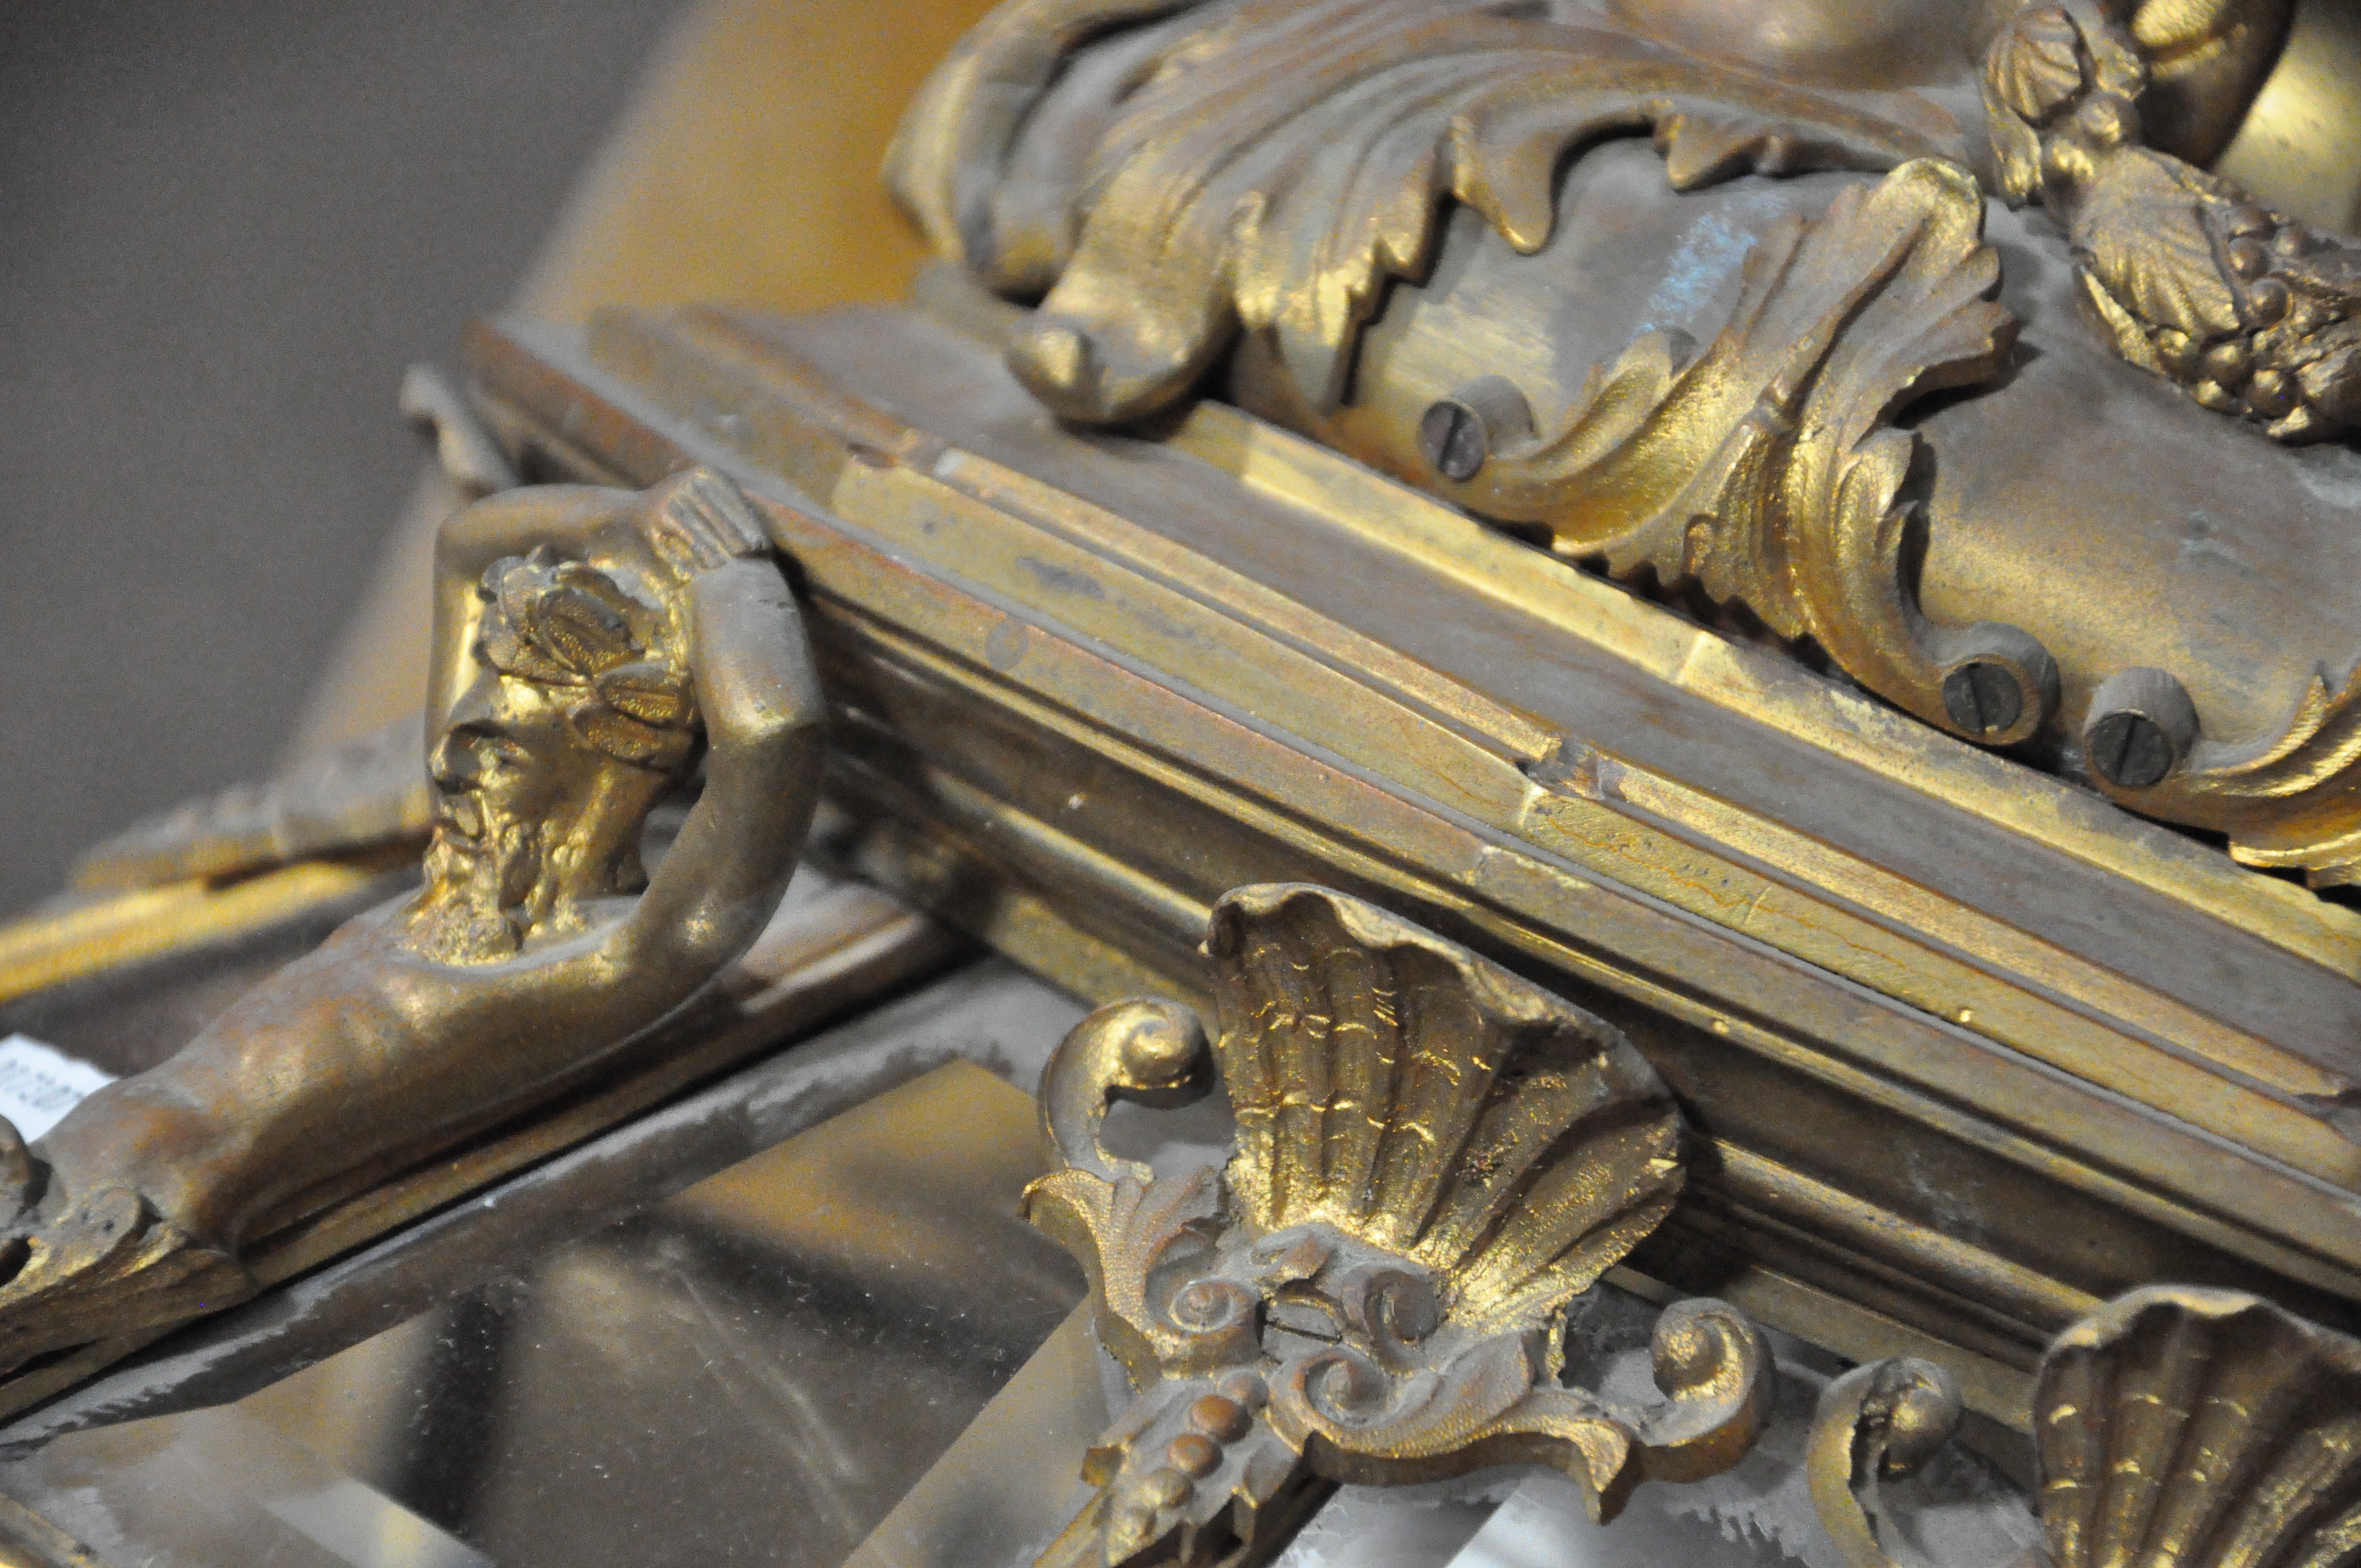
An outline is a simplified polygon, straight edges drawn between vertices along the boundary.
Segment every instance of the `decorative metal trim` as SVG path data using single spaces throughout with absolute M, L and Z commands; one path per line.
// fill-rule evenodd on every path
M 2032 1426 L 2049 1568 L 2328 1568 L 2361 1552 L 2361 1342 L 2316 1326 L 2257 1297 L 2227 1290 L 2158 1285 L 2132 1291 L 2060 1333 L 2041 1360 Z M 1829 1385 L 1818 1409 L 1809 1458 L 1813 1498 L 1823 1521 L 1852 1568 L 1895 1568 L 1916 1559 L 1890 1546 L 1880 1530 L 1879 1482 L 1911 1472 L 1948 1438 L 1960 1409 L 1948 1374 L 1932 1363 L 1904 1358 L 1860 1367 Z
M 1663 1220 L 1683 1183 L 1680 1118 L 1667 1091 L 1616 1030 L 1488 961 L 1363 902 L 1306 884 L 1268 884 L 1233 891 L 1214 907 L 1204 948 L 1221 1022 L 1210 1047 L 1193 1014 L 1173 1002 L 1122 1001 L 1094 1012 L 1061 1043 L 1044 1078 L 1042 1115 L 1058 1167 L 1027 1191 L 1028 1214 L 1082 1260 L 1093 1286 L 1101 1337 L 1141 1391 L 1085 1462 L 1098 1494 L 1041 1560 L 1046 1564 L 1259 1563 L 1277 1552 L 1336 1482 L 1401 1485 L 1510 1462 L 1550 1464 L 1576 1480 L 1606 1519 L 1637 1481 L 1714 1475 L 1741 1456 L 1769 1414 L 1770 1357 L 1758 1332 L 1720 1302 L 1688 1301 L 1664 1314 L 1654 1339 L 1663 1408 L 1631 1410 L 1558 1383 L 1565 1307 Z M 1167 1105 L 1205 1093 L 1216 1062 L 1238 1123 L 1228 1165 L 1167 1178 L 1105 1150 L 1099 1129 L 1113 1098 Z

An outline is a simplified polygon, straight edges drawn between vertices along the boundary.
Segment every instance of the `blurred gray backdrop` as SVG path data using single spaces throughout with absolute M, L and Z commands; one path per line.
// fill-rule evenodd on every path
M 504 302 L 674 15 L 672 0 L 211 0 L 181 5 L 129 0 L 0 0 L 0 914 L 53 893 L 78 850 L 149 811 L 270 770 L 314 675 L 359 597 L 419 461 L 393 406 L 404 366 L 422 358 L 449 365 L 465 321 Z

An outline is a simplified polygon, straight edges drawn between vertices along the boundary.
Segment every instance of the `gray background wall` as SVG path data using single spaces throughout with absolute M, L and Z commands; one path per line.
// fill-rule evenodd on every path
M 206 0 L 0 3 L 0 913 L 54 892 L 77 850 L 148 811 L 269 771 L 372 566 L 419 459 L 393 409 L 403 367 L 423 358 L 448 364 L 467 318 L 501 305 L 674 14 L 669 0 Z

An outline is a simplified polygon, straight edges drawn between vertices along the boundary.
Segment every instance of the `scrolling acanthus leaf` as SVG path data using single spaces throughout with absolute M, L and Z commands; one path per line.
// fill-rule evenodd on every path
M 1995 375 L 2014 341 L 1972 179 L 1938 159 L 1961 154 L 1955 129 L 1915 122 L 1898 99 L 1884 112 L 1691 58 L 1631 33 L 1434 0 L 1246 4 L 1188 29 L 1189 8 L 1032 3 L 1002 11 L 930 84 L 907 119 L 890 172 L 936 245 L 1006 293 L 1047 292 L 1009 345 L 1011 369 L 1043 402 L 1065 417 L 1096 424 L 1151 415 L 1187 394 L 1241 338 L 1279 367 L 1285 420 L 1322 435 L 1349 392 L 1356 345 L 1391 280 L 1422 280 L 1433 266 L 1449 202 L 1473 209 L 1521 255 L 1541 251 L 1557 227 L 1557 175 L 1568 154 L 1620 131 L 1652 130 L 1675 189 L 1697 188 L 1741 174 L 1894 170 L 1865 204 L 1854 194 L 1753 262 L 1737 321 L 1693 363 L 1659 335 L 1637 343 L 1565 430 L 1534 432 L 1525 410 L 1465 411 L 1467 427 L 1488 422 L 1493 461 L 1404 476 L 1483 515 L 1549 527 L 1561 549 L 1742 603 L 1781 637 L 1815 639 L 1853 676 L 1927 721 L 1986 744 L 2012 744 L 2035 732 L 2058 701 L 2055 664 L 2036 639 L 2001 623 L 1937 627 L 1919 611 L 1905 569 L 1917 444 L 1891 422 L 1909 400 Z M 1155 17 L 1059 83 L 1027 72 L 1087 36 L 1082 9 L 1109 27 Z M 1038 93 L 1030 120 L 1008 122 L 1011 90 Z

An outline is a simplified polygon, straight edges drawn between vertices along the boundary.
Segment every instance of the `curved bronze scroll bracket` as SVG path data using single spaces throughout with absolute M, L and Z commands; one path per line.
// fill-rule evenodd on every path
M 818 793 L 823 707 L 800 620 L 756 515 L 725 478 L 696 469 L 639 494 L 577 486 L 511 490 L 454 514 L 438 537 L 432 837 L 420 891 L 362 916 L 232 1006 L 167 1063 L 94 1093 L 30 1150 L 0 1149 L 0 1368 L 78 1343 L 148 1332 L 236 1300 L 253 1288 L 238 1257 L 252 1245 L 580 1081 L 745 950 L 785 894 Z M 703 761 L 704 790 L 653 875 L 639 848 L 648 813 Z
M 1044 1077 L 1044 1118 L 1058 1168 L 1027 1190 L 1027 1213 L 1082 1260 L 1094 1289 L 1101 1336 L 1140 1389 L 1084 1466 L 1099 1493 L 1041 1560 L 1053 1565 L 1267 1562 L 1338 1482 L 1400 1485 L 1511 1462 L 1549 1464 L 1575 1478 L 1606 1519 L 1640 1479 L 1690 1480 L 1720 1472 L 1744 1453 L 1769 1414 L 1772 1363 L 1759 1332 L 1720 1302 L 1686 1301 L 1664 1314 L 1653 1341 L 1662 1406 L 1631 1409 L 1559 1383 L 1565 1305 L 1660 1222 L 1682 1183 L 1677 1111 L 1653 1073 L 1608 1025 L 1457 947 L 1356 900 L 1311 886 L 1237 889 L 1216 905 L 1206 941 L 1221 1025 L 1212 1044 L 1175 1003 L 1120 1002 L 1085 1019 L 1059 1047 Z M 1229 1164 L 1168 1179 L 1106 1153 L 1097 1133 L 1110 1098 L 1172 1097 L 1198 1091 L 1217 1061 L 1238 1124 Z
M 1109 1154 L 1099 1141 L 1100 1129 L 1111 1102 L 1119 1099 L 1158 1109 L 1191 1104 L 1212 1091 L 1212 1058 L 1202 1027 L 1193 1012 L 1178 1003 L 1134 999 L 1098 1009 L 1065 1037 L 1049 1063 L 1039 1094 L 1044 1131 L 1059 1164 L 1115 1182 L 1127 1177 L 1144 1183 L 1152 1179 L 1148 1168 Z
M 2205 739 L 2187 694 L 2167 671 L 2134 668 L 2111 677 L 2095 692 L 2083 729 L 2083 745 L 2092 778 L 2108 796 L 2134 810 L 2226 834 L 2230 855 L 2247 865 L 2303 871 L 2309 884 L 2323 887 L 2361 883 L 2361 663 L 2333 683 L 2325 670 L 2314 674 L 2280 734 L 2241 746 Z
M 1881 1483 L 1911 1474 L 1951 1437 L 1965 1409 L 1954 1379 L 1940 1365 L 1911 1356 L 1857 1366 L 1830 1384 L 1819 1401 L 1806 1455 L 1807 1476 L 1816 1513 L 1850 1565 L 1861 1568 L 1927 1568 L 1911 1553 L 1890 1554 L 1876 1528 L 1880 1514 L 1878 1493 Z
M 2218 1568 L 2257 1563 L 2323 1564 L 2348 1561 L 2361 1546 L 2361 1344 L 2241 1292 L 2156 1286 L 2132 1291 L 2060 1333 L 2042 1357 L 2032 1411 L 2046 1568 Z M 1858 1368 L 1830 1386 L 1820 1405 L 1809 1452 L 1811 1493 L 1823 1523 L 1852 1568 L 1902 1568 L 1909 1560 L 1888 1552 L 1876 1531 L 1876 1481 L 1907 1472 L 1938 1448 L 1960 1414 L 1949 1377 L 1928 1363 L 1901 1359 Z

